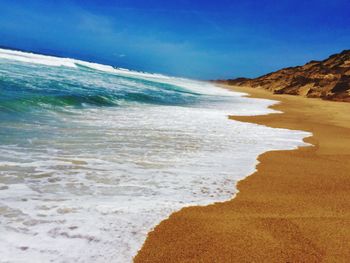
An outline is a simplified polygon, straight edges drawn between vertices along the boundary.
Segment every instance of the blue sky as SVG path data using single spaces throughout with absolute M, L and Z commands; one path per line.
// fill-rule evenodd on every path
M 329 55 L 350 48 L 350 0 L 311 0 L 307 1 L 265 0 L 258 1 L 212 0 L 179 0 L 175 1 L 159 0 L 122 0 L 116 1 L 78 0 L 45 1 L 41 0 L 0 0 L 0 45 L 77 58 L 133 69 L 203 79 L 212 79 L 244 76 L 253 77 L 288 66 L 303 64 L 309 60 L 325 58 Z

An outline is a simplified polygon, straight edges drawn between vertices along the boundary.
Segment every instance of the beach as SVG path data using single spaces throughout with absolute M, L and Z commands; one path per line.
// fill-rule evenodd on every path
M 173 263 L 269 263 L 350 262 L 350 1 L 198 1 L 96 1 L 0 0 L 0 104 L 0 263 L 72 263 Z
M 255 115 L 273 113 L 268 107 L 276 101 L 241 97 L 245 94 L 217 87 L 214 83 L 204 82 L 155 74 L 116 69 L 111 66 L 68 58 L 55 57 L 10 50 L 0 49 L 0 83 L 2 94 L 0 98 L 0 219 L 0 259 L 5 262 L 22 262 L 29 258 L 36 262 L 131 262 L 144 243 L 150 231 L 173 213 L 185 207 L 204 206 L 218 202 L 229 201 L 237 192 L 236 183 L 255 171 L 258 156 L 266 151 L 294 149 L 305 144 L 302 139 L 312 134 L 308 132 L 272 128 L 228 119 L 229 115 Z
M 350 161 L 350 103 L 324 101 L 317 99 L 308 99 L 300 96 L 276 95 L 264 90 L 239 87 L 226 87 L 236 91 L 245 92 L 256 98 L 274 99 L 281 102 L 271 108 L 284 112 L 259 116 L 241 117 L 233 116 L 229 117 L 234 120 L 259 124 L 271 127 L 312 132 L 312 136 L 304 140 L 311 146 L 285 151 L 271 151 L 260 155 L 256 172 L 237 184 L 239 192 L 233 200 L 202 207 L 197 206 L 185 208 L 173 214 L 159 225 L 150 233 L 143 247 L 135 258 L 135 262 L 343 262 L 348 262 L 350 258 Z

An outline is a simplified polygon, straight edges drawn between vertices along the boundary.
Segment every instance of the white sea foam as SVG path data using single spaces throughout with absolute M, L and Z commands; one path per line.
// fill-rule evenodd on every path
M 66 125 L 52 127 L 51 123 L 37 125 L 23 124 L 25 130 L 40 129 L 40 134 L 31 137 L 30 142 L 22 145 L 13 144 L 0 146 L 0 262 L 130 262 L 142 245 L 149 231 L 173 212 L 187 206 L 208 204 L 231 199 L 236 193 L 235 184 L 254 171 L 258 155 L 269 150 L 293 149 L 306 144 L 301 140 L 310 134 L 305 132 L 271 128 L 258 125 L 228 120 L 227 115 L 254 115 L 274 112 L 267 108 L 274 101 L 243 98 L 240 94 L 217 88 L 211 84 L 148 74 L 138 76 L 174 85 L 202 94 L 218 95 L 219 100 L 186 107 L 181 106 L 137 105 L 127 107 L 79 109 L 70 109 L 70 115 L 58 112 L 51 116 Z M 45 65 L 66 66 L 44 56 Z M 113 68 L 96 65 L 84 64 L 117 74 Z M 0 55 L 9 60 L 9 55 L 1 51 Z M 28 62 L 23 57 L 22 53 L 17 61 Z M 124 70 L 127 74 L 136 75 Z
M 27 63 L 40 64 L 48 66 L 57 66 L 76 67 L 74 60 L 67 58 L 61 58 L 43 55 L 28 53 L 23 52 L 19 51 L 8 50 L 4 49 L 0 49 L 0 58 L 5 59 L 14 60 Z
M 109 65 L 105 65 L 97 63 L 84 61 L 76 59 L 68 58 L 61 58 L 52 56 L 30 53 L 19 51 L 9 50 L 0 48 L 0 58 L 4 59 L 15 60 L 20 62 L 38 64 L 49 66 L 54 66 L 58 67 L 63 66 L 68 67 L 75 68 L 79 65 L 87 67 L 93 69 L 110 73 L 123 75 L 126 76 L 139 77 L 163 79 L 169 79 L 171 78 L 164 75 L 139 72 L 126 69 L 122 68 L 115 68 Z
M 109 65 L 107 65 L 68 58 L 62 58 L 25 52 L 2 49 L 0 47 L 0 58 L 4 59 L 15 60 L 21 62 L 45 65 L 48 66 L 55 66 L 57 67 L 62 66 L 74 68 L 78 65 L 101 71 L 122 76 L 126 76 L 141 79 L 156 81 L 179 86 L 201 94 L 216 95 L 239 96 L 242 94 L 234 93 L 219 88 L 213 89 L 211 84 L 202 81 L 200 86 L 198 81 L 181 78 L 177 78 L 154 73 L 138 72 L 123 68 L 115 68 Z

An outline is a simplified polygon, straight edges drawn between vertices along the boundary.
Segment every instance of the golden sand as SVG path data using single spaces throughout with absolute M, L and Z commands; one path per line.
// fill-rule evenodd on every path
M 234 88 L 235 90 L 247 92 L 254 97 L 269 98 L 280 100 L 281 104 L 272 107 L 285 113 L 251 117 L 232 117 L 232 119 L 275 127 L 301 130 L 313 132 L 313 136 L 304 140 L 314 145 L 313 147 L 304 147 L 290 151 L 274 151 L 265 153 L 260 156 L 256 172 L 238 184 L 239 193 L 233 200 L 204 207 L 195 207 L 185 208 L 176 213 L 156 227 L 149 235 L 142 249 L 136 257 L 134 262 L 307 262 L 350 262 L 350 103 L 324 101 L 284 95 L 273 95 L 267 91 L 247 88 Z

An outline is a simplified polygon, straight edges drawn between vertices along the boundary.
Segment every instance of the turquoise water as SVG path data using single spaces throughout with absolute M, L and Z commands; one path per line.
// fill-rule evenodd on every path
M 208 83 L 159 75 L 128 71 L 72 59 L 58 58 L 0 49 L 0 261 L 9 262 L 130 262 L 141 246 L 150 230 L 173 212 L 190 205 L 204 205 L 230 199 L 236 192 L 235 183 L 254 171 L 257 155 L 269 150 L 290 149 L 303 145 L 302 139 L 309 133 L 270 128 L 227 120 L 228 114 L 249 115 L 273 112 L 267 108 L 273 101 L 242 98 L 242 94 L 226 91 Z
M 0 132 L 0 142 L 7 144 L 14 144 L 24 143 L 35 135 L 49 136 L 51 132 L 37 125 L 44 125 L 61 126 L 70 125 L 69 122 L 61 122 L 61 118 L 69 119 L 71 114 L 79 114 L 85 110 L 109 107 L 131 107 L 138 104 L 169 105 L 188 105 L 197 103 L 202 99 L 200 94 L 186 90 L 174 85 L 133 77 L 116 75 L 83 67 L 74 68 L 64 67 L 50 67 L 43 65 L 24 63 L 8 60 L 1 60 L 0 65 L 0 124 L 2 128 Z
M 74 69 L 59 67 L 48 67 L 29 64 L 23 65 L 19 65 L 14 62 L 0 63 L 0 71 L 1 75 L 0 84 L 2 88 L 0 95 L 0 107 L 2 113 L 5 112 L 11 113 L 44 110 L 59 110 L 63 107 L 76 107 L 74 108 L 95 107 L 122 106 L 132 102 L 166 105 L 185 105 L 195 102 L 198 98 L 199 94 L 194 93 L 177 86 L 147 80 L 115 75 L 83 68 Z
M 174 85 L 133 77 L 123 76 L 95 70 L 84 67 L 73 68 L 63 67 L 51 67 L 26 63 L 20 63 L 8 60 L 6 61 L 0 61 L 0 121 L 14 121 L 18 119 L 27 122 L 42 120 L 52 112 L 65 112 L 68 114 L 71 109 L 78 109 L 82 110 L 90 108 L 107 107 L 125 107 L 137 104 L 172 105 L 188 105 L 196 103 L 202 99 L 200 94 L 190 91 Z

